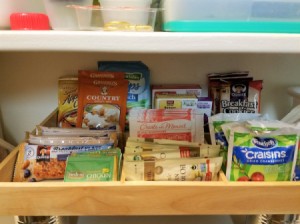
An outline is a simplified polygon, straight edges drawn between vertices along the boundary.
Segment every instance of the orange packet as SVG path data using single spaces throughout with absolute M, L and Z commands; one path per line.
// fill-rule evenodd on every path
M 88 72 L 79 72 L 79 91 L 78 110 L 77 127 L 96 129 L 113 129 L 118 123 L 123 131 L 125 126 L 126 109 L 126 105 L 128 89 L 128 80 L 124 80 L 124 75 L 118 78 L 117 76 L 109 78 L 107 77 L 103 78 L 99 77 L 91 77 Z M 94 72 L 92 73 L 96 74 L 99 72 Z M 104 72 L 107 74 L 110 72 Z

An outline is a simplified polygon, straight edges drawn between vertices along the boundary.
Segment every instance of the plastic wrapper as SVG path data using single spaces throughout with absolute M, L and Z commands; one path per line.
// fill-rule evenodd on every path
M 159 160 L 145 161 L 131 161 L 129 162 L 125 160 L 123 165 L 125 180 L 130 181 L 216 181 L 218 177 L 218 173 L 220 170 L 222 162 L 222 157 L 218 157 L 216 158 L 211 158 L 207 159 L 201 158 L 188 158 Z
M 34 145 L 23 143 L 17 159 L 15 174 L 14 179 L 15 182 L 32 182 L 45 180 L 58 179 L 63 179 L 66 165 L 66 161 L 69 155 L 73 153 L 78 152 L 94 151 L 112 148 L 113 144 L 98 145 L 64 146 L 56 146 Z
M 117 146 L 118 142 L 118 140 L 116 136 L 102 137 L 92 136 L 94 137 L 86 137 L 66 136 L 38 136 L 30 134 L 27 140 L 28 143 L 32 144 L 41 145 L 56 146 L 63 145 L 67 146 L 76 145 L 102 145 L 109 144 L 115 146 Z
M 120 125 L 122 132 L 125 127 L 126 107 L 126 103 L 128 87 L 128 81 L 121 77 L 111 78 L 110 76 L 103 78 L 97 75 L 101 72 L 85 71 L 79 71 L 79 91 L 78 110 L 77 127 L 96 129 L 115 129 L 116 125 Z M 114 73 L 109 73 L 105 73 L 110 75 Z
M 233 127 L 230 132 L 230 136 L 228 156 L 228 161 L 226 175 L 228 180 L 235 181 L 289 181 L 293 179 L 296 162 L 298 149 L 298 130 L 293 128 L 285 128 L 285 127 L 266 133 L 258 133 L 250 129 L 244 125 Z
M 76 157 L 70 156 L 67 161 L 66 170 L 64 176 L 64 182 L 86 182 L 109 181 L 117 181 L 117 167 L 116 156 L 112 156 L 96 157 L 86 156 Z
M 140 109 L 130 110 L 129 120 L 130 128 L 130 136 L 135 137 L 144 138 L 165 139 L 204 143 L 204 135 L 203 114 L 196 109 L 150 109 L 146 110 Z

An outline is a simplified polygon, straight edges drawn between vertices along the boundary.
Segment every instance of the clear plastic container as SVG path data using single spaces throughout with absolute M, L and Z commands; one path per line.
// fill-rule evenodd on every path
M 79 29 L 77 21 L 76 13 L 72 7 L 68 7 L 69 5 L 73 5 L 88 6 L 93 4 L 93 0 L 43 0 L 47 14 L 49 18 L 52 29 L 57 30 L 77 30 Z
M 100 6 L 104 8 L 115 8 L 124 7 L 141 8 L 150 8 L 150 6 L 152 2 L 152 0 L 99 0 Z
M 300 0 L 218 0 L 163 0 L 163 27 L 165 31 L 199 32 L 259 32 L 292 33 L 300 33 Z
M 90 30 L 113 31 L 124 31 L 131 32 L 129 31 L 149 32 L 154 31 L 154 27 L 156 16 L 157 9 L 140 9 L 126 8 L 114 8 L 90 7 L 72 6 L 75 10 L 77 15 L 79 27 L 80 30 Z

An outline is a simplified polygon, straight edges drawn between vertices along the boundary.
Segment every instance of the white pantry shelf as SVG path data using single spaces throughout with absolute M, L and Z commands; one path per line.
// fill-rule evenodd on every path
M 179 33 L 157 32 L 145 32 L 141 33 L 129 32 L 103 32 L 81 31 L 0 31 L 0 51 L 56 51 L 79 52 L 92 52 L 137 53 L 232 53 L 300 53 L 300 34 L 265 34 L 243 33 Z

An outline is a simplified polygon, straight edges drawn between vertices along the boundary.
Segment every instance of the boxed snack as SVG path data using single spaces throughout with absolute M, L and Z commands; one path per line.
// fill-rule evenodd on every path
M 155 109 L 182 109 L 187 108 L 196 109 L 198 100 L 196 96 L 193 94 L 169 94 L 165 95 L 157 94 L 155 96 Z
M 77 120 L 78 98 L 78 77 L 72 76 L 68 76 L 64 77 L 61 77 L 58 82 L 58 126 L 63 128 L 68 127 L 75 127 L 76 125 Z
M 201 90 L 202 92 L 200 85 L 196 84 L 167 84 L 169 85 L 164 84 L 162 85 L 152 85 L 152 108 L 154 108 L 154 104 L 156 94 L 193 94 L 200 98 L 201 95 Z

